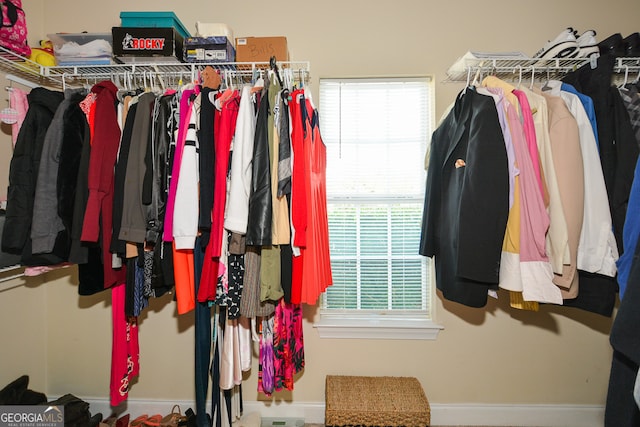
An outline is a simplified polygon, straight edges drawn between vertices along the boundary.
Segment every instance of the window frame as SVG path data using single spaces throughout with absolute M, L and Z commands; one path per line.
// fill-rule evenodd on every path
M 318 310 L 318 318 L 312 326 L 317 329 L 320 338 L 354 339 L 398 339 L 435 340 L 443 326 L 435 322 L 435 285 L 433 259 L 426 259 L 426 267 L 429 271 L 427 286 L 427 297 L 429 301 L 426 316 L 423 310 L 369 310 L 357 309 L 351 310 L 323 309 L 320 302 Z M 320 88 L 323 82 L 346 82 L 351 81 L 376 82 L 408 81 L 425 80 L 429 86 L 427 95 L 428 109 L 431 113 L 428 119 L 430 128 L 429 132 L 433 132 L 435 121 L 435 80 L 433 75 L 421 75 L 417 76 L 358 77 L 344 78 L 321 78 L 319 84 Z M 322 115 L 321 98 L 319 109 Z M 427 140 L 427 153 L 429 143 Z

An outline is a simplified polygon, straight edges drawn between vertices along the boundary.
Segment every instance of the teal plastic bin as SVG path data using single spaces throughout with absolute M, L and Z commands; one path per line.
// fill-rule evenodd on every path
M 174 12 L 168 11 L 129 11 L 120 13 L 121 23 L 121 27 L 142 27 L 146 28 L 167 27 L 173 27 L 181 35 L 186 38 L 191 36 L 189 32 L 177 17 Z

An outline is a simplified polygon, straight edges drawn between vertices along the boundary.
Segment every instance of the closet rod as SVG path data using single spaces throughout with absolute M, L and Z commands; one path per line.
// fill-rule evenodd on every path
M 36 83 L 14 75 L 12 74 L 8 74 L 5 76 L 7 80 L 11 82 L 20 84 L 26 87 L 32 88 L 39 87 Z

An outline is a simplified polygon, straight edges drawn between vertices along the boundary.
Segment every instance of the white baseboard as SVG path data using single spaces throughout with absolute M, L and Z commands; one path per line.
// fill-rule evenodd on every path
M 430 404 L 431 410 L 431 424 L 437 426 L 458 425 L 456 426 L 473 425 L 538 427 L 600 427 L 604 425 L 604 406 L 592 405 L 548 405 L 468 404 Z
M 604 407 L 597 405 L 538 405 L 482 404 L 443 404 L 431 403 L 431 425 L 436 426 L 455 426 L 476 425 L 537 427 L 601 427 L 604 423 Z M 281 402 L 244 401 L 244 414 L 255 412 L 266 418 L 297 418 L 304 419 L 306 423 L 324 424 L 324 402 Z M 116 408 L 116 413 L 129 413 L 135 416 L 142 414 L 168 414 L 176 403 L 181 406 L 183 413 L 188 408 L 195 409 L 193 401 L 174 401 L 129 399 L 124 406 Z M 89 402 L 92 414 L 100 412 L 106 416 L 113 412 L 108 399 L 85 399 Z
M 244 414 L 259 413 L 262 418 L 293 418 L 304 419 L 306 423 L 324 424 L 324 402 L 298 402 L 294 403 L 281 401 L 277 402 L 253 401 L 243 401 Z M 108 399 L 100 398 L 84 398 L 90 405 L 90 410 L 92 414 L 100 412 L 105 417 L 113 413 L 122 414 L 129 413 L 134 417 L 144 414 L 161 414 L 165 415 L 170 413 L 174 405 L 179 405 L 183 414 L 189 408 L 195 409 L 195 402 L 189 400 L 177 401 L 128 399 L 125 403 L 115 408 L 110 406 Z M 210 414 L 210 399 L 206 407 Z

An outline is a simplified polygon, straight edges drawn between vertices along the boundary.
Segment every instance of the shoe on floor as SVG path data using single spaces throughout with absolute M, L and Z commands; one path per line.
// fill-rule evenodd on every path
M 577 56 L 579 58 L 587 58 L 593 55 L 599 56 L 600 51 L 595 37 L 597 33 L 593 30 L 588 30 L 583 33 L 577 38 L 577 42 L 579 47 L 579 52 Z
M 572 58 L 577 56 L 579 52 L 579 47 L 573 28 L 569 27 L 563 31 L 555 38 L 547 42 L 534 56 L 534 58 L 546 59 L 553 58 Z

